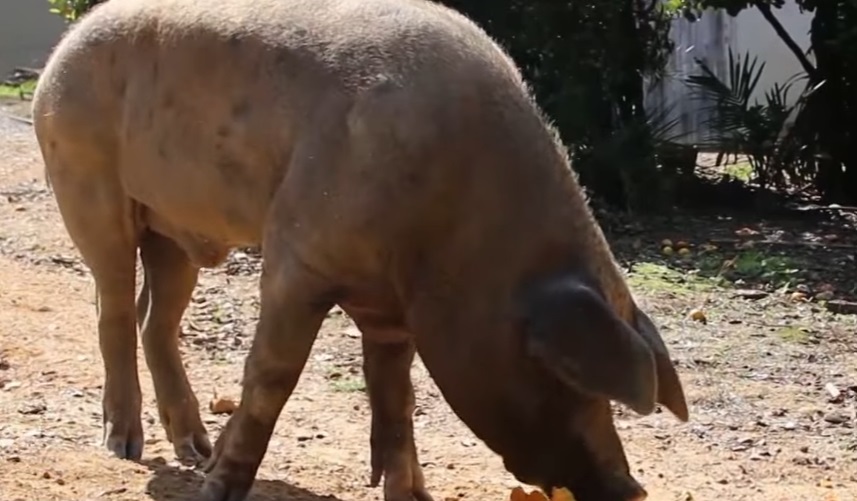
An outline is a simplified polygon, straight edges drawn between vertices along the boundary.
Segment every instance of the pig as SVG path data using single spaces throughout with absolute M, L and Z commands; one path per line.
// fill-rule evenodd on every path
M 208 458 L 200 500 L 243 501 L 252 485 L 279 416 L 296 385 L 326 314 L 337 304 L 353 318 L 362 335 L 363 367 L 371 413 L 371 483 L 382 484 L 385 501 L 431 501 L 417 456 L 412 418 L 415 403 L 410 369 L 417 352 L 452 410 L 520 481 L 546 489 L 566 487 L 581 501 L 644 500 L 647 491 L 634 479 L 613 422 L 612 401 L 646 416 L 660 403 L 683 422 L 689 418 L 683 387 L 658 329 L 632 296 L 554 128 L 536 103 L 516 64 L 482 29 L 459 12 L 425 0 L 187 0 L 112 0 L 100 4 L 67 31 L 48 59 L 33 99 L 34 126 L 48 179 L 67 232 L 93 276 L 97 290 L 97 330 L 105 373 L 103 392 L 104 445 L 121 459 L 142 457 L 141 397 L 135 351 L 138 331 L 153 380 L 161 422 L 179 457 Z M 261 246 L 260 316 L 243 371 L 241 403 L 212 448 L 177 347 L 179 326 L 201 269 L 220 266 L 232 248 Z M 137 250 L 145 271 L 141 293 L 135 300 Z

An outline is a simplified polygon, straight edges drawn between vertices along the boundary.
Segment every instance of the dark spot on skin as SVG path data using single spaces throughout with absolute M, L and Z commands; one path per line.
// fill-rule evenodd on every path
M 161 160 L 169 160 L 169 156 L 168 156 L 165 144 L 161 142 L 158 147 L 158 155 Z
M 215 165 L 225 183 L 233 186 L 242 184 L 246 178 L 243 174 L 244 168 L 242 164 L 233 157 L 227 155 L 223 155 L 216 161 Z
M 245 118 L 249 114 L 251 110 L 251 104 L 249 99 L 245 98 L 233 104 L 232 109 L 232 114 L 234 118 L 239 119 Z
M 166 92 L 163 97 L 162 100 L 162 106 L 165 108 L 172 108 L 175 104 L 175 100 L 174 95 L 170 92 Z
M 231 205 L 225 209 L 224 214 L 227 224 L 235 228 L 241 228 L 247 225 L 246 224 L 244 214 L 236 207 Z
M 230 136 L 231 134 L 231 130 L 229 126 L 230 125 L 219 125 L 216 131 L 217 136 L 221 137 L 222 138 L 226 138 Z
M 423 182 L 423 177 L 415 172 L 410 172 L 406 174 L 406 180 L 408 184 L 412 187 L 419 187 Z

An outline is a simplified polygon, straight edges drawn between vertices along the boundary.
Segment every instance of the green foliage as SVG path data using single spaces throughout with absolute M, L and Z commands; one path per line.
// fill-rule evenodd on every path
M 772 186 L 781 187 L 798 182 L 807 182 L 813 173 L 812 166 L 800 161 L 800 148 L 796 148 L 792 136 L 785 133 L 787 121 L 795 109 L 796 104 L 788 104 L 790 91 L 798 76 L 782 84 L 776 84 L 765 93 L 763 102 L 751 101 L 764 70 L 765 63 L 760 64 L 757 57 L 750 58 L 749 54 L 736 57 L 730 48 L 728 56 L 728 81 L 723 81 L 700 59 L 695 60 L 702 72 L 687 77 L 686 81 L 692 90 L 692 97 L 704 101 L 703 111 L 710 117 L 703 123 L 711 129 L 710 145 L 723 154 L 748 154 L 754 180 L 764 188 Z M 801 104 L 806 97 L 802 96 L 797 102 Z
M 648 186 L 656 184 L 658 173 L 651 155 L 651 145 L 642 145 L 658 132 L 646 129 L 649 120 L 643 107 L 643 77 L 657 77 L 666 65 L 672 46 L 669 36 L 670 17 L 659 0 L 583 0 L 560 2 L 553 0 L 497 0 L 490 2 L 475 0 L 444 0 L 446 4 L 471 17 L 505 47 L 522 70 L 540 105 L 553 120 L 570 151 L 583 183 L 606 201 L 636 209 L 646 209 L 636 203 L 655 202 L 659 197 L 641 193 L 629 200 L 627 193 L 647 189 L 633 179 L 644 179 Z
M 75 21 L 97 4 L 102 2 L 105 0 L 47 0 L 51 7 L 49 11 L 63 17 L 66 21 L 71 22 Z
M 729 15 L 734 16 L 738 15 L 742 10 L 761 6 L 770 8 L 779 9 L 785 4 L 785 0 L 668 0 L 667 4 L 672 12 L 680 12 L 690 19 L 694 19 L 698 17 L 704 9 L 721 9 L 726 11 Z M 810 10 L 816 0 L 796 0 L 797 4 L 803 9 Z
M 789 139 L 780 145 L 780 162 L 793 161 L 804 174 L 812 173 L 814 187 L 826 200 L 850 204 L 857 203 L 857 154 L 853 145 L 857 142 L 857 123 L 853 119 L 857 111 L 857 6 L 857 0 L 795 0 L 799 8 L 813 14 L 810 36 L 812 53 L 816 61 L 811 61 L 777 18 L 774 11 L 784 5 L 784 0 L 671 0 L 667 3 L 672 13 L 683 12 L 690 20 L 700 16 L 702 8 L 723 9 L 733 16 L 747 8 L 755 8 L 766 20 L 802 66 L 806 74 L 806 86 L 796 107 L 792 111 L 792 125 L 783 135 Z M 773 90 L 772 109 L 777 107 L 776 98 L 788 84 Z

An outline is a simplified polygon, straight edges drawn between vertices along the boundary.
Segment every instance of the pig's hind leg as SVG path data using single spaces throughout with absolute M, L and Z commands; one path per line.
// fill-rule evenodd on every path
M 363 369 L 372 412 L 371 435 L 371 486 L 377 486 L 384 475 L 384 501 L 433 501 L 426 489 L 422 470 L 419 464 L 414 438 L 413 415 L 415 408 L 415 395 L 410 373 L 415 354 L 415 346 L 412 339 L 401 342 L 388 343 L 371 341 L 371 329 L 360 328 L 363 333 Z

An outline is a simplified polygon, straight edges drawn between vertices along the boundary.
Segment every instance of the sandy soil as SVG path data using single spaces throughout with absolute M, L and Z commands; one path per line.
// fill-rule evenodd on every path
M 617 421 L 637 478 L 647 486 L 652 500 L 857 500 L 857 323 L 854 316 L 830 314 L 819 298 L 852 300 L 857 279 L 854 251 L 857 235 L 853 223 L 765 223 L 710 217 L 622 223 L 610 234 L 620 256 L 636 256 L 630 277 L 642 305 L 654 315 L 677 362 L 691 405 L 692 421 L 683 425 L 666 412 L 641 417 L 617 407 Z M 146 448 L 141 463 L 111 459 L 100 444 L 102 367 L 96 339 L 93 283 L 68 238 L 46 185 L 31 127 L 0 117 L 0 501 L 192 499 L 201 481 L 200 474 L 177 463 L 158 421 L 151 383 L 141 356 Z M 298 388 L 285 409 L 254 488 L 253 500 L 381 500 L 381 490 L 368 488 L 369 416 L 360 369 L 359 339 L 348 318 L 334 310 L 326 322 Z M 206 409 L 214 393 L 237 397 L 242 366 L 258 313 L 258 260 L 240 251 L 221 269 L 204 272 L 183 325 L 182 350 L 209 429 L 215 438 L 226 420 Z M 494 455 L 471 434 L 451 412 L 419 361 L 413 369 L 417 393 L 416 434 L 428 484 L 436 499 L 505 499 L 517 484 Z M 748 224 L 757 240 L 797 238 L 796 244 L 760 244 L 749 262 L 728 263 L 732 256 L 749 252 L 728 247 L 703 255 L 699 245 L 716 235 L 746 240 Z M 664 258 L 659 249 L 664 238 L 688 239 L 694 251 L 686 257 Z M 811 230 L 834 232 L 839 248 L 800 243 L 813 238 Z M 707 315 L 707 323 L 693 321 L 687 314 L 698 307 Z M 717 280 L 705 276 L 713 259 L 718 265 Z

